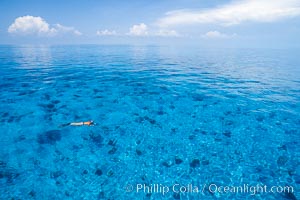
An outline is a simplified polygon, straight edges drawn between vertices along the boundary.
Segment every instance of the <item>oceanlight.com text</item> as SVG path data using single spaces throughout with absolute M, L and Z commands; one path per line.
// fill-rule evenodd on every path
M 208 187 L 208 191 L 212 193 L 221 193 L 219 194 L 226 193 L 247 193 L 251 195 L 254 195 L 258 193 L 294 193 L 294 188 L 291 186 L 270 186 L 258 184 L 256 185 L 252 185 L 244 184 L 241 186 L 225 186 L 214 184 L 210 184 Z
M 294 193 L 294 189 L 293 186 L 269 186 L 260 184 L 254 185 L 244 184 L 237 186 L 230 186 L 215 184 L 214 183 L 208 184 L 199 185 L 189 184 L 184 184 L 186 185 L 176 183 L 172 185 L 160 184 L 127 184 L 125 187 L 125 191 L 128 192 L 144 193 L 148 194 L 153 193 L 164 195 L 171 192 L 174 193 L 197 194 L 201 194 L 205 195 L 207 192 L 215 194 L 218 193 L 221 195 L 230 193 L 234 194 L 246 194 L 253 195 L 267 193 L 265 194 L 272 193 Z

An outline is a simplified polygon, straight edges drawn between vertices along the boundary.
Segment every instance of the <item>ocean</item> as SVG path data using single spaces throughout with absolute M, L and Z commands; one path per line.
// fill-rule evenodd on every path
M 0 48 L 0 118 L 1 122 L 0 137 L 0 199 L 188 199 L 300 199 L 300 58 L 297 51 L 285 49 L 207 49 L 183 46 L 124 46 L 111 45 L 29 46 L 2 46 Z M 72 122 L 85 122 L 93 119 L 95 126 L 67 126 Z

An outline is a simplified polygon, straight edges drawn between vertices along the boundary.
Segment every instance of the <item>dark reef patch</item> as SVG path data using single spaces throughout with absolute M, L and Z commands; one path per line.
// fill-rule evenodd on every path
M 142 155 L 142 151 L 138 149 L 136 149 L 136 153 L 139 157 L 140 156 Z
M 100 193 L 99 191 L 98 198 L 96 198 L 100 200 L 105 199 L 105 194 L 102 190 Z
M 0 179 L 6 179 L 6 183 L 12 183 L 20 174 L 11 169 L 1 168 L 0 169 Z
M 288 159 L 286 156 L 280 156 L 277 160 L 278 167 L 279 166 L 283 166 L 287 163 Z
M 9 115 L 9 113 L 8 112 L 4 112 L 2 115 L 2 117 L 8 117 Z
M 283 195 L 284 198 L 288 200 L 297 200 L 296 196 L 291 192 L 284 192 Z
M 201 94 L 192 94 L 192 99 L 195 101 L 203 101 L 205 98 L 205 96 Z
M 143 118 L 152 124 L 156 124 L 156 120 L 153 119 L 146 116 L 146 117 Z
M 294 130 L 285 130 L 285 134 L 290 135 L 296 135 L 297 134 L 297 130 L 293 129 Z
M 25 135 L 21 135 L 17 137 L 14 139 L 14 142 L 19 142 L 25 140 L 26 140 L 26 136 Z
M 89 134 L 90 138 L 95 145 L 99 147 L 102 147 L 103 143 L 103 137 L 99 134 L 93 133 L 93 131 L 90 135 Z
M 53 171 L 55 172 L 51 172 L 50 175 L 51 178 L 55 179 L 63 175 L 64 173 L 61 171 Z
M 61 102 L 58 100 L 54 100 L 50 102 L 53 104 L 57 104 Z
M 262 115 L 258 115 L 257 117 L 256 115 L 256 120 L 259 122 L 261 122 L 266 118 Z
M 29 196 L 34 197 L 36 196 L 36 192 L 33 190 L 31 190 L 28 194 Z
M 115 154 L 117 150 L 116 146 L 115 148 L 114 146 L 112 149 L 107 152 L 110 154 Z
M 60 141 L 62 137 L 61 132 L 60 130 L 51 130 L 49 131 L 48 131 L 44 133 L 38 135 L 37 138 L 37 142 L 40 144 L 49 144 L 53 145 L 54 144 L 58 141 Z
M 229 130 L 225 131 L 224 130 L 223 135 L 227 137 L 231 137 L 231 133 L 232 135 L 231 131 L 227 131 Z
M 196 136 L 192 134 L 190 135 L 189 136 L 189 140 L 193 140 L 197 137 Z
M 180 198 L 180 193 L 173 193 L 173 198 L 177 200 L 181 199 Z
M 139 117 L 141 116 L 137 117 L 135 120 L 135 122 L 140 123 L 141 123 L 145 121 L 148 121 L 151 125 L 152 123 L 152 125 L 157 123 L 156 120 L 153 119 L 147 116 L 143 117 Z
M 177 164 L 177 165 L 182 163 L 183 161 L 183 160 L 177 157 L 175 157 L 175 164 Z
M 100 176 L 103 174 L 102 170 L 100 169 L 98 169 L 95 171 L 95 175 Z
M 195 159 L 190 163 L 190 167 L 195 168 L 200 166 L 200 160 L 199 159 Z
M 108 145 L 113 146 L 115 146 L 117 142 L 117 140 L 109 140 Z

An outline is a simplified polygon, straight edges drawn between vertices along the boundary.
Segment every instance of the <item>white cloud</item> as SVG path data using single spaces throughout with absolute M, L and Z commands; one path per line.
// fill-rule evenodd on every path
M 129 30 L 129 34 L 128 32 L 127 35 L 136 36 L 149 36 L 166 37 L 180 37 L 181 35 L 174 30 L 162 29 L 155 31 L 156 30 L 149 31 L 149 29 L 147 25 L 143 23 L 141 23 L 137 25 L 133 25 Z
M 181 35 L 174 30 L 159 30 L 159 31 L 154 34 L 154 35 L 164 37 L 180 37 Z
M 225 39 L 232 38 L 238 35 L 234 34 L 232 34 L 230 35 L 222 33 L 218 31 L 210 31 L 205 34 L 201 36 L 204 38 L 215 39 Z
M 14 23 L 9 26 L 8 31 L 10 33 L 25 35 L 29 35 L 48 36 L 54 36 L 60 34 L 70 33 L 76 35 L 82 35 L 82 33 L 72 27 L 67 27 L 59 24 L 55 24 L 55 25 L 51 27 L 44 19 L 40 17 L 36 17 L 27 15 L 28 16 L 25 16 L 19 17 L 15 19 Z
M 8 31 L 10 33 L 15 33 L 34 34 L 45 34 L 54 33 L 55 31 L 52 27 L 52 30 L 49 25 L 45 20 L 40 17 L 26 16 L 22 16 L 24 17 L 19 17 L 15 19 L 14 23 L 9 26 Z
M 254 22 L 271 22 L 287 18 L 293 17 L 300 16 L 300 0 L 244 0 L 236 3 L 236 1 L 220 7 L 212 9 L 198 11 L 192 10 L 181 10 L 173 11 L 166 13 L 166 16 L 158 20 L 158 25 L 164 27 L 169 26 L 189 24 L 202 24 L 209 23 L 220 24 L 226 26 L 239 24 L 243 22 L 249 21 Z
M 71 33 L 75 35 L 78 35 L 79 36 L 83 34 L 77 30 L 73 27 L 67 27 L 59 24 L 55 24 L 54 26 L 57 33 Z
M 114 30 L 111 31 L 106 29 L 104 30 L 99 30 L 95 33 L 99 36 L 116 36 L 117 34 L 118 33 Z
M 142 23 L 141 23 L 137 25 L 133 25 L 130 29 L 128 34 L 134 36 L 147 36 L 148 34 L 148 28 L 146 24 Z

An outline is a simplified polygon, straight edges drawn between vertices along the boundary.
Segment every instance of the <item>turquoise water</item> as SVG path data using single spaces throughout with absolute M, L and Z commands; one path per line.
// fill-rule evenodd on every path
M 0 46 L 0 118 L 1 122 L 0 139 L 0 199 L 258 199 L 299 199 L 300 173 L 300 60 L 298 53 L 290 50 L 248 49 L 202 49 L 182 47 L 136 46 L 92 46 Z M 270 193 L 259 192 L 254 195 L 247 193 L 218 193 L 207 189 L 210 184 L 230 186 L 250 185 L 291 186 L 295 189 L 293 193 L 282 192 Z M 166 193 L 136 190 L 138 183 L 150 186 L 156 184 L 171 187 L 176 183 L 186 187 L 190 184 L 199 188 L 199 193 L 170 191 Z M 59 125 L 71 122 L 78 122 L 94 120 L 97 126 L 63 127 Z

